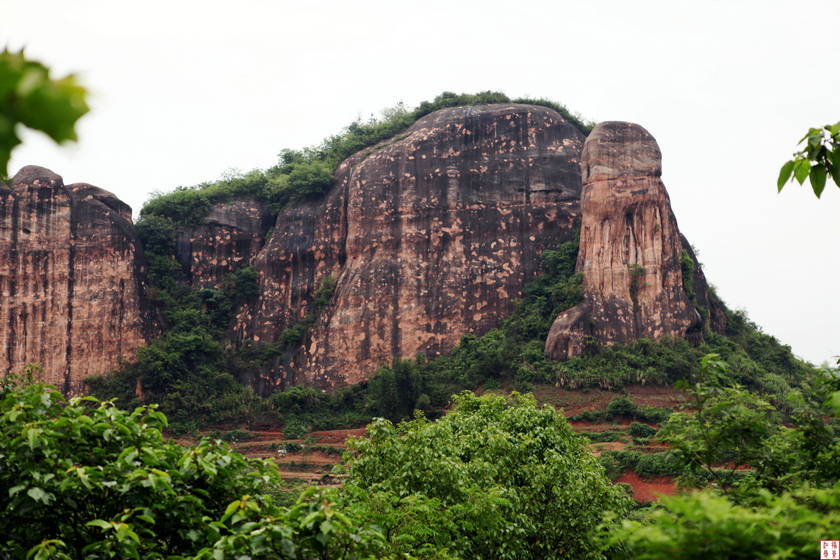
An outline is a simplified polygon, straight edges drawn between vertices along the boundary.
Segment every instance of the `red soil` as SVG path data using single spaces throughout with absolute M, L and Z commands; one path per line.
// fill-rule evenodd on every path
M 676 494 L 678 490 L 675 483 L 671 477 L 657 477 L 650 479 L 644 479 L 634 472 L 628 471 L 619 477 L 616 482 L 630 483 L 634 493 L 633 498 L 639 501 L 648 501 L 652 500 L 659 501 L 659 494 L 671 495 Z

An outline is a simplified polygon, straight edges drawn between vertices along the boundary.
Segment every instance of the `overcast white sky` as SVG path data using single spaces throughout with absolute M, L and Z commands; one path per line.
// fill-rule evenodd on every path
M 66 183 L 87 182 L 113 192 L 138 211 L 150 192 L 217 179 L 225 170 L 272 166 L 280 149 L 314 145 L 353 121 L 403 100 L 410 108 L 445 91 L 501 90 L 510 96 L 548 97 L 594 121 L 621 120 L 640 123 L 657 138 L 663 153 L 663 176 L 681 230 L 698 249 L 708 278 L 731 307 L 745 308 L 756 323 L 789 345 L 798 356 L 818 364 L 840 353 L 840 189 L 829 185 L 819 202 L 807 188 L 791 185 L 776 195 L 777 173 L 808 128 L 840 121 L 840 52 L 837 48 L 840 8 L 838 0 L 790 1 L 517 1 L 312 1 L 252 0 L 226 1 L 0 0 L 0 43 L 52 67 L 56 78 L 74 71 L 91 92 L 91 113 L 78 123 L 79 145 L 57 148 L 38 133 L 24 134 L 24 146 L 13 152 L 10 174 L 27 164 L 43 165 L 62 175 Z

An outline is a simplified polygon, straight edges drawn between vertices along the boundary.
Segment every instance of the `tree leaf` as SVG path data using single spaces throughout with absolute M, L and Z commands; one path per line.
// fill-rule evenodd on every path
M 821 194 L 824 189 L 826 181 L 826 169 L 824 165 L 818 164 L 819 165 L 812 166 L 810 172 L 810 180 L 812 188 L 817 198 L 820 198 Z
M 792 175 L 795 162 L 792 160 L 785 163 L 781 169 L 779 177 L 777 183 L 778 191 L 781 191 L 784 186 L 791 176 Z
M 241 503 L 240 500 L 236 500 L 228 505 L 225 510 L 224 514 L 220 521 L 224 522 L 239 509 Z
M 33 500 L 41 502 L 48 506 L 53 495 L 37 487 L 33 487 L 28 490 L 27 493 Z
M 808 176 L 810 169 L 810 160 L 802 159 L 797 162 L 794 171 L 794 176 L 801 186 Z

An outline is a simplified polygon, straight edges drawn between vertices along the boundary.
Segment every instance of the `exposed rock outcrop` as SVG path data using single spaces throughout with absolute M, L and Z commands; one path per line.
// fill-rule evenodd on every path
M 484 334 L 509 312 L 523 285 L 539 271 L 540 253 L 572 238 L 573 219 L 579 215 L 580 174 L 579 159 L 584 137 L 554 111 L 543 107 L 511 104 L 447 109 L 428 115 L 394 140 L 351 157 L 338 168 L 332 190 L 321 202 L 286 208 L 277 218 L 274 235 L 254 262 L 261 279 L 261 296 L 253 312 L 243 312 L 237 320 L 236 338 L 269 342 L 306 313 L 317 281 L 331 273 L 338 277 L 334 304 L 324 312 L 298 355 L 278 359 L 263 386 L 305 383 L 330 388 L 362 381 L 380 365 L 396 356 L 437 355 L 453 349 L 463 333 Z
M 548 336 L 544 352 L 553 359 L 564 361 L 583 353 L 587 337 L 591 336 L 592 331 L 589 319 L 590 315 L 588 302 L 584 301 L 563 313 L 553 322 Z
M 239 200 L 229 203 L 215 203 L 208 215 L 204 217 L 201 224 L 195 227 L 184 227 L 179 230 L 176 245 L 176 257 L 184 268 L 188 280 L 194 289 L 212 288 L 217 290 L 227 274 L 252 260 L 258 253 L 264 244 L 265 237 L 272 224 L 272 217 L 268 203 L 256 202 L 252 200 Z
M 582 228 L 577 270 L 583 274 L 585 300 L 582 305 L 587 309 L 593 335 L 603 343 L 625 342 L 644 337 L 656 340 L 667 334 L 697 340 L 700 336 L 700 317 L 683 290 L 681 267 L 682 245 L 680 235 L 667 192 L 661 180 L 661 154 L 655 139 L 642 127 L 631 123 L 609 122 L 599 124 L 587 138 L 581 158 L 583 188 L 581 198 Z M 568 358 L 560 350 L 563 339 L 578 336 L 582 319 L 579 307 L 559 315 L 546 344 L 546 353 L 558 359 Z
M 107 191 L 85 184 L 64 185 L 61 177 L 43 167 L 27 166 L 13 178 L 10 188 L 0 188 L 0 365 L 0 371 L 19 370 L 28 362 L 39 362 L 45 369 L 45 381 L 55 385 L 66 394 L 79 393 L 84 376 L 101 373 L 116 366 L 118 356 L 130 356 L 138 346 L 146 341 L 145 307 L 141 296 L 145 267 L 141 246 L 131 221 L 131 209 Z

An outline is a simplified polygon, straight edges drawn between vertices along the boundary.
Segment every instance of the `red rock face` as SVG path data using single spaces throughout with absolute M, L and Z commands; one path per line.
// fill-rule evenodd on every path
M 0 371 L 19 370 L 28 362 L 40 363 L 45 369 L 45 381 L 55 385 L 67 395 L 81 392 L 83 376 L 101 373 L 116 366 L 118 356 L 130 356 L 145 340 L 144 307 L 141 297 L 145 266 L 141 247 L 130 219 L 131 209 L 108 192 L 85 184 L 64 186 L 61 177 L 43 168 L 28 166 L 15 175 L 10 188 L 0 188 Z
M 700 318 L 683 290 L 680 259 L 682 248 L 680 235 L 667 192 L 661 180 L 661 155 L 655 140 L 644 128 L 630 123 L 608 122 L 597 125 L 586 141 L 581 158 L 583 188 L 581 200 L 582 218 L 581 242 L 577 268 L 583 275 L 585 303 L 593 336 L 605 343 L 625 342 L 644 337 L 656 340 L 664 335 L 700 339 Z M 546 352 L 559 360 L 570 356 L 557 350 L 563 346 L 557 339 L 579 337 L 582 321 L 569 318 L 574 309 L 559 315 L 546 344 Z
M 259 203 L 252 200 L 237 200 L 231 204 L 223 203 L 215 204 L 199 226 L 180 229 L 176 247 L 176 257 L 184 268 L 191 286 L 195 289 L 211 288 L 218 289 L 227 274 L 251 262 L 263 246 L 266 234 L 271 226 L 271 213 L 267 203 Z
M 338 168 L 334 188 L 321 203 L 288 208 L 278 216 L 272 238 L 254 262 L 261 278 L 261 297 L 253 312 L 242 312 L 236 327 L 236 338 L 274 341 L 281 330 L 304 316 L 317 281 L 331 273 L 338 279 L 333 304 L 323 313 L 300 352 L 275 363 L 266 384 L 305 383 L 330 388 L 359 382 L 395 356 L 412 357 L 420 352 L 432 357 L 452 349 L 464 333 L 484 334 L 512 310 L 511 300 L 520 296 L 522 286 L 539 272 L 540 253 L 572 238 L 573 219 L 579 212 L 581 134 L 551 109 L 514 104 L 446 109 L 424 117 L 394 141 L 351 157 Z

